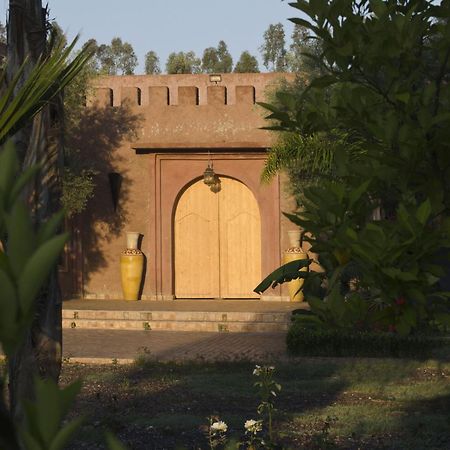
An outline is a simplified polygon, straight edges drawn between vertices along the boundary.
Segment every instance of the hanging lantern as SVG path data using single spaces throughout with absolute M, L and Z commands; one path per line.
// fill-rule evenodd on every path
M 216 175 L 214 171 L 212 166 L 208 162 L 208 166 L 205 170 L 203 175 L 203 179 L 204 183 L 208 186 L 212 186 L 215 183 Z
M 210 189 L 213 193 L 218 193 L 221 189 L 221 182 L 219 176 L 216 174 L 214 174 L 214 182 L 211 184 Z

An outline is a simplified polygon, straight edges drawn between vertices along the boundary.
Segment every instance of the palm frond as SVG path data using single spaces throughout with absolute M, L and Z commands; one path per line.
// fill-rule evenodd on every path
M 50 56 L 41 59 L 31 71 L 21 88 L 16 89 L 23 74 L 28 61 L 25 61 L 0 97 L 0 144 L 4 143 L 7 137 L 12 135 L 21 128 L 49 101 L 74 79 L 92 55 L 90 48 L 86 48 L 81 51 L 70 61 L 72 51 L 77 41 L 78 37 L 65 49 L 62 44 L 56 47 Z M 6 76 L 6 69 L 3 76 Z
M 294 133 L 282 133 L 277 143 L 270 149 L 261 177 L 262 182 L 270 182 L 275 175 L 282 170 L 286 169 L 297 173 L 302 174 L 303 178 L 311 178 L 318 174 L 329 174 L 332 170 L 334 146 L 332 139 L 322 133 L 314 134 L 310 136 L 304 136 Z

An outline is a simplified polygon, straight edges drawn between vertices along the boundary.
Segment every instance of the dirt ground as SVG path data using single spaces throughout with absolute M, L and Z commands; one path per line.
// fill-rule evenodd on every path
M 399 361 L 385 363 L 389 366 L 387 379 L 384 364 L 375 369 L 376 362 L 344 364 L 317 358 L 277 367 L 277 376 L 282 388 L 277 404 L 275 423 L 277 448 L 294 449 L 443 449 L 450 449 L 450 366 L 424 367 L 422 363 L 411 363 L 404 365 Z M 217 416 L 228 424 L 228 434 L 237 441 L 244 438 L 243 422 L 251 418 L 258 419 L 256 412 L 258 402 L 253 384 L 255 380 L 251 375 L 254 365 L 248 362 L 163 364 L 154 362 L 122 366 L 118 365 L 96 366 L 65 364 L 61 381 L 63 385 L 79 378 L 83 378 L 83 387 L 71 416 L 84 415 L 87 419 L 70 449 L 105 449 L 103 435 L 109 429 L 130 449 L 209 449 L 205 436 L 209 416 Z M 416 396 L 407 386 L 417 390 Z

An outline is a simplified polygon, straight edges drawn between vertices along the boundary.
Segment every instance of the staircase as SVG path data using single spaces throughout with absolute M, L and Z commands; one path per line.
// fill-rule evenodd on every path
M 63 310 L 63 328 L 96 329 L 179 331 L 214 332 L 286 332 L 290 323 L 291 311 L 296 305 L 277 305 L 270 308 L 262 302 L 249 302 L 247 309 L 241 302 L 238 308 L 227 307 L 226 301 L 219 305 L 205 302 L 200 309 L 198 305 L 192 310 L 183 305 L 182 310 L 178 310 L 175 303 L 162 310 L 160 303 L 156 309 L 151 308 L 150 302 L 142 302 L 145 307 L 140 306 L 142 310 L 134 310 L 139 305 L 133 304 L 133 310 L 128 309 L 128 305 L 123 301 L 124 307 L 119 309 L 102 308 L 101 302 L 96 302 L 95 308 L 88 308 L 88 303 L 82 304 L 82 308 L 75 308 L 70 301 L 65 303 Z

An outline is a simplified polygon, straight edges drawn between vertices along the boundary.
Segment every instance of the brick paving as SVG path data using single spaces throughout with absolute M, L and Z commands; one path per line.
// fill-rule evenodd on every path
M 120 363 L 130 363 L 140 356 L 160 361 L 213 360 L 235 360 L 272 361 L 286 358 L 285 332 L 243 333 L 180 331 L 163 331 L 88 329 L 77 328 L 64 330 L 63 356 L 67 361 L 92 363 L 110 363 L 115 360 Z M 305 308 L 304 304 L 285 302 L 271 302 L 255 300 L 187 300 L 165 301 L 141 301 L 135 302 L 119 300 L 70 300 L 64 302 L 63 308 L 69 310 L 157 311 L 262 312 L 287 312 L 297 308 Z
M 78 329 L 65 329 L 64 333 L 63 356 L 66 361 L 93 363 L 110 363 L 114 360 L 120 363 L 130 363 L 140 356 L 160 361 L 208 360 L 208 361 L 229 360 L 272 361 L 286 358 L 285 341 L 285 333 L 226 333 L 151 331 L 99 330 Z

